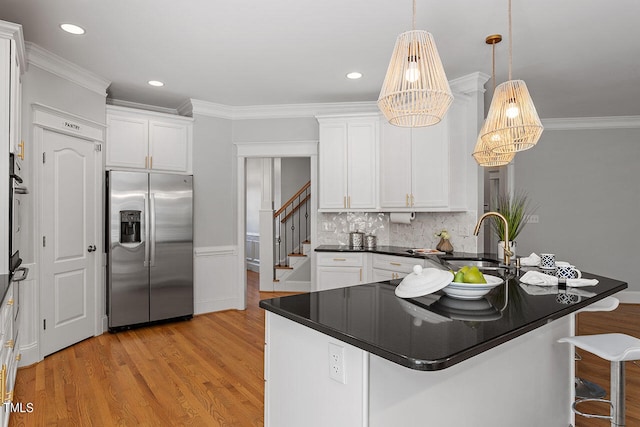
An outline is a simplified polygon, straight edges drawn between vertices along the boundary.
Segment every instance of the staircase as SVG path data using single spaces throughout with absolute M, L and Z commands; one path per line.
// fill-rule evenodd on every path
M 310 289 L 311 278 L 310 259 L 308 255 L 311 249 L 311 244 L 309 240 L 310 228 L 309 202 L 311 197 L 309 181 L 304 185 L 279 209 L 274 214 L 274 262 L 273 279 L 275 291 L 285 290 L 290 291 L 306 291 Z

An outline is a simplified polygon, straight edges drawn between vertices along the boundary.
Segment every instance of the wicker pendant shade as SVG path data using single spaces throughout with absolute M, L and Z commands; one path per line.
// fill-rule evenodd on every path
M 490 107 L 485 124 L 479 138 L 496 153 L 506 153 L 522 151 L 533 147 L 539 139 L 543 131 L 543 127 L 537 113 L 524 81 L 520 80 L 510 80 L 497 86 Z
M 378 100 L 378 106 L 389 122 L 393 125 L 404 127 L 420 127 L 434 125 L 441 121 L 453 101 L 453 97 L 432 35 L 426 31 L 420 30 L 415 30 L 415 0 L 414 1 L 414 29 L 399 35 L 393 52 Z
M 506 165 L 512 161 L 515 156 L 515 152 L 505 153 L 498 153 L 493 151 L 491 147 L 483 143 L 481 138 L 479 136 L 472 155 L 479 165 L 485 167 L 493 167 Z
M 509 17 L 509 80 L 496 87 L 485 123 L 480 133 L 480 137 L 484 145 L 497 153 L 514 153 L 532 148 L 538 141 L 543 131 L 543 127 L 524 80 L 511 80 L 512 62 L 512 33 L 511 10 L 511 0 L 508 3 Z
M 503 153 L 496 152 L 493 150 L 492 143 L 484 143 L 480 136 L 486 132 L 485 130 L 487 123 L 486 120 L 481 129 L 472 155 L 479 165 L 485 167 L 494 167 L 506 165 L 512 161 L 515 156 L 515 152 Z M 494 34 L 486 37 L 485 42 L 492 46 L 492 78 L 494 93 L 496 88 L 495 79 L 495 45 L 503 40 L 501 34 Z

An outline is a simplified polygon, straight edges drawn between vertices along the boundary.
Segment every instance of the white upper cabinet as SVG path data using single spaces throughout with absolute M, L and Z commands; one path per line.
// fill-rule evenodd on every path
M 319 209 L 327 211 L 354 210 L 360 211 L 377 209 L 377 176 L 378 130 L 379 121 L 378 114 L 363 114 L 350 116 L 332 116 L 318 117 L 320 138 L 319 145 Z
M 460 154 L 470 156 L 470 153 L 460 153 L 459 145 L 464 149 L 464 140 L 457 140 L 452 137 L 461 133 L 454 128 L 465 128 L 465 124 L 459 121 L 460 118 L 464 119 L 464 114 L 460 114 L 461 104 L 454 102 L 444 119 L 436 125 L 418 128 L 405 128 L 394 126 L 387 122 L 381 123 L 380 154 L 380 206 L 382 210 L 388 209 L 414 211 L 437 211 L 464 210 L 464 206 L 466 186 L 464 188 L 465 171 L 454 170 L 456 156 Z
M 185 117 L 143 111 L 120 107 L 107 106 L 106 166 L 119 168 L 152 170 L 185 173 L 191 173 L 192 167 L 192 137 L 193 119 Z

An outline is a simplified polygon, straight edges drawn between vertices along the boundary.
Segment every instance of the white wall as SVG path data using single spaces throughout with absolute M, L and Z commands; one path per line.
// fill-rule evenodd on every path
M 36 163 L 40 159 L 40 155 L 34 152 L 32 118 L 32 103 L 40 103 L 100 123 L 105 123 L 105 97 L 46 71 L 31 64 L 23 76 L 22 123 L 22 136 L 25 142 L 25 159 L 23 166 L 25 183 L 29 188 L 33 188 L 34 170 Z M 34 201 L 39 195 L 32 192 L 24 198 L 23 219 L 23 228 L 25 235 L 21 244 L 21 256 L 26 264 L 34 262 L 34 241 L 33 231 L 35 227 L 34 221 L 35 209 Z
M 249 158 L 246 162 L 246 233 L 250 234 L 254 233 L 258 235 L 260 231 L 259 222 L 259 213 L 261 205 L 262 175 L 262 159 L 256 158 Z
M 245 305 L 243 299 L 244 292 L 239 279 L 235 265 L 238 254 L 238 245 L 245 242 L 236 242 L 236 190 L 234 153 L 232 141 L 232 128 L 230 120 L 196 114 L 194 116 L 193 147 L 194 204 L 194 310 L 196 314 L 232 308 L 241 308 Z
M 319 134 L 318 121 L 313 117 L 282 119 L 277 118 L 271 119 L 239 119 L 233 121 L 233 138 L 234 142 L 246 142 L 301 141 L 318 140 Z
M 640 278 L 637 273 L 637 259 L 640 252 L 640 228 L 637 223 L 640 205 L 640 129 L 614 129 L 587 130 L 545 130 L 540 141 L 533 149 L 517 154 L 515 160 L 515 187 L 527 190 L 533 202 L 538 205 L 539 224 L 528 224 L 518 239 L 518 254 L 523 255 L 545 252 L 556 253 L 556 260 L 565 260 L 574 263 L 579 269 L 629 282 L 629 290 L 637 295 L 625 293 L 624 301 L 631 297 L 636 303 L 640 302 Z
M 282 203 L 286 202 L 293 195 L 305 184 L 310 180 L 310 166 L 308 158 L 281 158 L 281 193 Z

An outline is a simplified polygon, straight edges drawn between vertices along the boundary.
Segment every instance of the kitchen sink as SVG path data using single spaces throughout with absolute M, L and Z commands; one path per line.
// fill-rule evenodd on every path
M 444 263 L 453 270 L 456 271 L 460 268 L 464 266 L 475 266 L 482 270 L 503 270 L 504 268 L 499 261 L 495 260 L 489 260 L 485 259 L 481 260 L 477 259 L 469 259 L 457 258 L 455 259 L 448 259 L 444 260 Z

